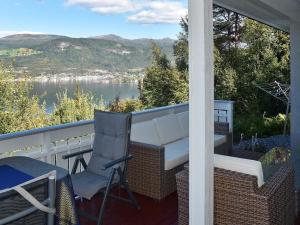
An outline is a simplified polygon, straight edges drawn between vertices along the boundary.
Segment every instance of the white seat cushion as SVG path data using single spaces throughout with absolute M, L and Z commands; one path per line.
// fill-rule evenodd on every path
M 187 111 L 183 112 L 176 114 L 177 118 L 179 122 L 179 124 L 182 130 L 182 132 L 184 136 L 184 137 L 188 137 L 189 135 L 189 113 L 190 112 Z
M 189 158 L 189 138 L 187 137 L 168 144 L 164 146 L 165 148 L 165 170 L 169 170 L 174 168 L 184 163 L 188 162 Z M 216 144 L 220 143 L 219 139 L 224 135 L 214 135 L 217 136 L 222 136 L 220 137 L 215 137 L 215 146 L 217 146 Z M 225 136 L 225 140 L 226 142 L 226 138 Z
M 189 142 L 188 138 L 184 138 L 175 142 L 165 145 L 165 170 L 169 170 L 175 168 L 175 167 L 187 162 L 188 162 L 189 158 Z
M 175 114 L 170 114 L 165 116 L 153 119 L 154 122 L 158 133 L 159 138 L 160 136 L 161 144 L 164 145 L 173 142 L 180 139 L 184 137 L 182 130 L 180 127 L 179 122 Z
M 222 155 L 214 154 L 214 165 L 215 167 L 223 169 L 237 172 L 250 175 L 257 177 L 258 187 L 261 187 L 264 183 L 263 171 L 261 162 L 253 160 L 239 158 L 227 156 Z
M 225 143 L 226 143 L 227 139 L 226 135 L 216 135 L 215 133 L 214 138 L 214 146 L 216 147 L 221 145 Z
M 155 126 L 153 121 L 151 120 L 147 121 L 138 123 L 132 124 L 131 133 L 131 140 L 134 141 L 149 144 L 160 146 L 161 144 L 160 138 L 159 137 Z

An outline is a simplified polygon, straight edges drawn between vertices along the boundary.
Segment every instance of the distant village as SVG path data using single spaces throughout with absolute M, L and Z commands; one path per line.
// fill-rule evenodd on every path
M 107 70 L 97 69 L 89 69 L 83 70 L 79 72 L 75 68 L 66 72 L 55 73 L 51 72 L 43 72 L 37 75 L 24 78 L 23 76 L 18 76 L 15 81 L 21 81 L 23 80 L 37 82 L 60 82 L 81 81 L 105 82 L 138 82 L 144 75 L 143 69 L 133 69 L 129 71 L 125 72 L 112 72 Z M 15 72 L 18 74 L 32 74 L 28 70 L 23 68 L 24 69 Z

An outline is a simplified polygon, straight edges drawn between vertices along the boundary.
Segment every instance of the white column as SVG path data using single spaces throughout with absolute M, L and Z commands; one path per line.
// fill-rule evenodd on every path
M 291 101 L 291 141 L 292 159 L 295 170 L 295 177 L 296 189 L 299 190 L 300 188 L 300 22 L 296 22 L 291 24 L 290 30 L 291 46 L 291 95 L 290 93 Z
M 214 83 L 213 64 L 213 35 L 212 0 L 189 0 L 189 48 L 190 94 L 189 109 L 190 115 L 189 131 L 190 137 L 189 166 L 189 225 L 213 225 L 213 133 L 213 104 Z

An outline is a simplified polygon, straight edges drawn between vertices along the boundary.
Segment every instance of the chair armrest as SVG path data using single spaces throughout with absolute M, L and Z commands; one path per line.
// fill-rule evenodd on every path
M 294 171 L 291 165 L 287 164 L 282 166 L 262 187 L 258 189 L 257 193 L 253 194 L 253 199 L 261 204 L 265 208 L 269 210 L 270 217 L 271 224 L 294 224 L 294 220 L 296 216 L 295 213 L 296 204 L 294 178 Z M 279 217 L 282 220 L 278 220 Z M 282 218 L 286 218 L 285 220 Z
M 142 166 L 143 169 L 148 169 L 151 171 L 155 170 L 156 171 L 162 171 L 164 170 L 165 158 L 165 150 L 164 146 L 160 146 L 149 144 L 137 142 L 131 142 L 130 147 L 130 154 L 132 154 L 134 158 L 130 163 L 131 164 L 136 164 L 139 168 L 140 171 Z
M 159 166 L 160 164 L 164 166 L 164 154 L 165 150 L 164 146 L 160 146 L 149 144 L 137 142 L 131 142 L 130 145 L 130 154 L 132 154 L 134 158 L 131 163 L 139 162 L 140 163 L 145 167 L 150 166 L 149 161 L 156 162 L 155 164 L 151 163 L 151 166 L 154 166 L 157 162 Z M 158 169 L 158 167 L 155 168 Z
M 155 199 L 161 199 L 164 194 L 162 190 L 164 183 L 164 178 L 165 172 L 164 168 L 165 162 L 165 151 L 164 146 L 159 146 L 142 143 L 136 142 L 131 142 L 130 149 L 130 154 L 132 154 L 134 159 L 129 161 L 128 165 L 127 176 L 130 187 L 133 191 L 143 195 L 145 195 Z
M 269 198 L 275 195 L 276 192 L 280 191 L 280 189 L 289 190 L 293 193 L 294 191 L 294 171 L 290 163 L 287 163 L 287 164 L 278 169 L 278 171 L 271 177 L 269 179 L 258 191 L 258 194 L 263 196 Z
M 76 156 L 85 154 L 93 151 L 93 149 L 86 149 L 88 150 L 84 150 L 72 153 L 67 154 L 62 156 L 62 159 L 68 159 Z
M 127 161 L 133 158 L 133 156 L 131 155 L 127 155 L 129 156 L 125 156 L 118 159 L 110 162 L 106 164 L 103 166 L 103 170 L 105 170 L 116 165 L 116 164 L 120 164 L 119 163 Z

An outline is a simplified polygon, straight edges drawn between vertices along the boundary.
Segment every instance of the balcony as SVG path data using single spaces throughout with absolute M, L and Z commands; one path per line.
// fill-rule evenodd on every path
M 75 160 L 63 160 L 62 155 L 92 148 L 92 146 L 94 135 L 94 125 L 92 120 L 90 121 L 85 121 L 49 127 L 2 135 L 0 137 L 0 158 L 12 156 L 24 156 L 29 157 L 43 161 L 65 169 L 71 172 Z M 133 124 L 149 118 L 153 118 L 172 113 L 176 113 L 186 111 L 188 111 L 188 104 L 182 104 L 180 105 L 170 106 L 133 113 Z M 227 101 L 215 100 L 215 121 L 230 123 L 229 128 L 232 132 L 233 112 L 233 102 Z M 90 157 L 90 153 L 85 154 L 85 159 L 88 163 Z
M 2 135 L 0 137 L 0 158 L 5 158 L 13 156 L 23 156 L 32 158 L 66 169 L 70 173 L 74 163 L 74 159 L 65 160 L 61 157 L 66 154 L 88 149 L 92 147 L 94 136 L 94 121 L 82 121 L 80 122 L 43 128 L 20 132 Z M 140 194 L 134 193 L 143 208 L 139 211 L 132 207 L 129 207 L 117 201 L 111 200 L 105 218 L 105 224 L 156 224 L 173 225 L 177 224 L 178 216 L 178 201 L 176 191 L 161 200 L 157 201 L 150 197 Z M 177 105 L 164 107 L 133 113 L 133 124 L 171 114 L 175 114 L 188 111 L 188 104 Z M 233 102 L 229 101 L 221 101 L 215 100 L 214 118 L 216 122 L 221 122 L 228 123 L 230 131 L 232 132 L 233 112 Z M 92 199 L 92 202 L 84 201 L 77 201 L 76 204 L 77 207 L 91 212 L 97 215 L 102 198 L 98 195 Z M 90 152 L 84 155 L 85 160 L 88 162 L 90 158 Z M 83 219 L 81 224 L 93 224 L 92 222 Z M 116 193 L 123 195 L 122 190 L 115 190 Z M 78 172 L 84 168 L 79 167 Z

